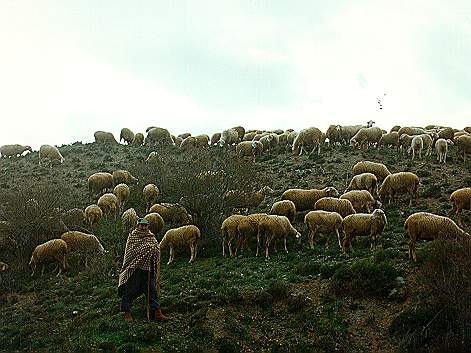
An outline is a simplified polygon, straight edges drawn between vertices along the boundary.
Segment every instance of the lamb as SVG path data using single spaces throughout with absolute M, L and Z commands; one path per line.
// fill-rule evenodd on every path
M 394 195 L 398 193 L 402 194 L 403 193 L 409 194 L 410 199 L 409 206 L 411 206 L 413 198 L 417 199 L 418 195 L 419 178 L 416 174 L 409 172 L 400 172 L 389 175 L 383 182 L 380 188 L 379 195 L 381 201 L 383 202 L 389 196 L 389 205 Z
M 113 178 L 112 174 L 105 172 L 99 172 L 91 175 L 88 179 L 89 201 L 91 200 L 92 196 L 99 195 L 109 190 L 111 191 L 113 187 Z
M 101 219 L 103 215 L 103 213 L 101 209 L 98 205 L 94 204 L 90 205 L 85 208 L 85 222 L 93 229 L 94 229 Z
M 234 256 L 237 256 L 237 251 L 241 248 L 243 244 L 248 244 L 249 239 L 257 237 L 258 231 L 258 226 L 262 219 L 263 219 L 269 216 L 265 213 L 258 213 L 254 214 L 251 214 L 239 220 L 237 226 L 237 232 L 238 236 L 236 250 L 235 248 Z M 259 248 L 259 238 L 257 238 L 256 256 L 258 256 Z
M 148 145 L 174 145 L 174 141 L 173 141 L 169 132 L 167 129 L 156 127 L 152 127 L 147 131 L 147 135 L 145 139 L 145 144 Z
M 353 176 L 348 186 L 345 191 L 346 192 L 352 190 L 365 190 L 369 191 L 371 195 L 376 196 L 377 192 L 377 178 L 375 174 L 366 172 Z
M 426 212 L 419 212 L 411 215 L 407 218 L 404 224 L 404 228 L 410 238 L 408 245 L 409 245 L 409 257 L 416 261 L 416 242 L 421 239 L 425 240 L 444 239 L 455 239 L 458 237 L 469 237 L 469 234 L 458 227 L 454 221 L 447 217 L 441 216 Z
M 358 131 L 350 140 L 350 144 L 353 146 L 357 146 L 357 145 L 361 148 L 364 146 L 368 147 L 369 144 L 377 144 L 382 136 L 382 132 L 380 128 L 376 127 L 370 127 L 368 128 L 363 128 Z
M 96 254 L 100 254 L 103 255 L 107 252 L 102 245 L 96 236 L 92 234 L 87 234 L 82 232 L 76 231 L 70 231 L 61 235 L 61 239 L 67 243 L 68 251 L 73 252 L 78 252 L 84 254 L 85 258 L 85 268 L 88 268 L 88 258 Z
M 381 207 L 381 203 L 375 200 L 369 191 L 365 190 L 352 190 L 347 192 L 340 196 L 340 199 L 346 199 L 351 202 L 353 207 L 357 213 L 360 212 L 366 211 L 370 213 L 372 207 Z
M 100 131 L 96 131 L 94 134 L 95 142 L 98 143 L 118 143 L 111 132 Z
M 31 257 L 29 264 L 32 268 L 32 272 L 31 276 L 33 276 L 38 265 L 42 263 L 42 267 L 41 276 L 44 272 L 45 264 L 51 262 L 57 262 L 59 270 L 57 276 L 61 274 L 63 270 L 66 271 L 66 255 L 68 251 L 67 243 L 61 239 L 53 239 L 37 246 L 34 250 Z
M 406 134 L 411 136 L 414 135 L 420 135 L 425 133 L 425 131 L 423 128 L 413 127 L 401 127 L 398 131 L 399 136 L 401 137 L 402 134 Z
M 314 249 L 315 237 L 318 232 L 327 235 L 330 233 L 335 232 L 337 235 L 339 247 L 341 247 L 341 240 L 339 231 L 341 228 L 342 221 L 342 217 L 336 212 L 331 212 L 320 210 L 315 211 L 311 211 L 307 213 L 304 219 L 304 223 L 307 225 L 309 232 L 308 237 L 310 249 Z M 326 247 L 329 247 L 329 239 L 327 236 Z
M 116 185 L 114 189 L 113 188 L 113 193 L 117 198 L 119 206 L 119 211 L 121 212 L 125 204 L 129 199 L 130 192 L 129 188 L 126 184 L 122 183 L 117 185 Z
M 339 193 L 334 187 L 326 187 L 322 189 L 289 189 L 284 192 L 281 197 L 282 200 L 290 200 L 294 202 L 297 211 L 305 211 L 314 209 L 314 204 L 321 198 L 330 196 L 333 197 L 338 197 Z
M 219 144 L 222 148 L 225 145 L 230 146 L 239 142 L 239 135 L 236 129 L 227 129 L 222 132 L 219 142 Z
M 134 134 L 130 129 L 126 128 L 122 128 L 120 134 L 120 138 L 119 142 L 121 142 L 121 140 L 123 140 L 129 145 L 133 143 L 135 135 Z
M 263 146 L 262 142 L 258 141 L 241 141 L 236 147 L 236 154 L 243 158 L 243 157 L 250 156 L 252 157 L 252 160 L 255 164 L 256 157 L 261 155 L 263 151 Z
M 151 232 L 155 235 L 157 235 L 161 232 L 164 227 L 165 223 L 162 217 L 157 213 L 153 212 L 148 214 L 144 217 L 149 223 L 149 228 Z
M 133 176 L 129 171 L 125 170 L 116 170 L 112 173 L 113 181 L 113 185 L 117 185 L 122 183 L 127 184 L 138 183 L 138 179 Z
M 264 186 L 258 191 L 252 191 L 250 192 L 238 190 L 229 190 L 223 195 L 224 201 L 228 207 L 237 208 L 246 208 L 246 209 L 258 207 L 263 201 L 267 195 L 273 194 L 274 191 L 268 186 Z
M 341 126 L 339 125 L 330 125 L 327 130 L 325 134 L 326 136 L 329 140 L 329 145 L 335 145 L 336 143 L 341 144 L 343 140 L 341 132 Z
M 168 246 L 170 250 L 169 260 L 167 266 L 175 260 L 175 248 L 184 248 L 189 247 L 191 252 L 191 256 L 189 262 L 193 262 L 196 258 L 197 252 L 197 245 L 198 241 L 201 237 L 201 233 L 199 229 L 193 225 L 188 225 L 168 230 L 165 234 L 160 243 L 160 248 L 163 249 Z
M 221 137 L 221 133 L 214 133 L 211 137 L 210 144 L 212 145 L 216 145 L 219 141 Z
M 318 152 L 318 156 L 320 154 L 322 142 L 325 140 L 325 136 L 318 128 L 314 127 L 309 127 L 311 128 L 304 129 L 299 132 L 293 142 L 292 150 L 294 154 L 298 154 L 298 150 L 300 156 L 304 150 L 307 154 L 307 149 L 311 147 L 311 153 L 313 153 L 317 147 Z
M 385 213 L 380 209 L 375 209 L 372 214 L 367 214 L 359 213 L 350 215 L 344 218 L 342 222 L 342 226 L 344 237 L 342 244 L 343 253 L 352 248 L 352 241 L 356 236 L 369 235 L 371 239 L 371 250 L 375 247 L 377 242 L 377 238 L 381 235 L 387 223 L 387 219 Z
M 123 213 L 121 217 L 122 228 L 123 234 L 127 236 L 130 232 L 134 230 L 136 226 L 139 219 L 139 218 L 134 208 L 130 208 L 123 212 Z
M 232 249 L 232 241 L 238 240 L 238 223 L 247 216 L 239 215 L 235 214 L 237 215 L 232 215 L 226 218 L 223 222 L 221 226 L 221 231 L 222 253 L 225 257 L 225 246 L 228 245 L 229 253 L 232 258 L 234 255 Z
M 43 145 L 40 147 L 39 154 L 39 165 L 41 165 L 41 161 L 46 158 L 50 160 L 51 161 L 51 165 L 50 165 L 52 168 L 52 162 L 56 160 L 60 162 L 62 164 L 65 160 L 63 156 L 61 154 L 57 147 L 49 145 Z
M 259 243 L 262 236 L 265 240 L 265 256 L 267 260 L 269 257 L 269 246 L 271 242 L 279 238 L 283 238 L 284 242 L 284 249 L 286 253 L 288 253 L 286 241 L 288 236 L 292 236 L 300 240 L 301 234 L 292 226 L 287 217 L 283 216 L 273 215 L 269 215 L 261 219 L 258 226 L 257 243 Z
M 147 184 L 143 189 L 143 195 L 146 206 L 146 212 L 148 212 L 150 207 L 154 204 L 156 203 L 160 196 L 160 192 L 158 188 L 155 184 Z
M 378 180 L 384 180 L 387 176 L 391 174 L 391 173 L 385 165 L 381 163 L 379 163 L 368 161 L 360 161 L 354 165 L 352 169 L 352 173 L 354 176 L 363 173 L 371 173 L 375 175 Z
M 186 209 L 181 205 L 177 203 L 157 203 L 152 206 L 149 210 L 150 213 L 158 213 L 163 218 L 166 223 L 179 224 L 188 224 L 191 218 Z
M 437 154 L 437 161 L 439 161 L 439 163 L 445 163 L 446 165 L 446 158 L 448 149 L 448 145 L 447 140 L 441 138 L 436 141 L 435 146 Z
M 458 224 L 461 228 L 463 225 L 461 218 L 461 210 L 471 210 L 471 190 L 470 186 L 465 188 L 462 188 L 455 191 L 450 195 L 450 201 L 452 205 L 452 209 L 448 213 L 448 218 L 453 212 L 457 216 Z
M 390 146 L 395 148 L 396 150 L 399 146 L 399 135 L 397 131 L 395 131 L 382 135 L 378 143 L 378 148 L 381 146 Z
M 321 210 L 339 213 L 343 218 L 351 214 L 355 214 L 356 212 L 352 204 L 349 200 L 345 199 L 340 199 L 332 197 L 323 197 L 316 202 L 314 206 L 315 210 Z
M 101 209 L 102 210 L 105 217 L 109 214 L 115 218 L 116 219 L 119 209 L 119 202 L 117 198 L 114 194 L 110 193 L 106 193 L 99 198 L 97 204 Z
M 17 144 L 12 144 L 14 145 L 4 145 L 0 147 L 0 158 L 6 157 L 19 156 L 20 156 L 26 151 L 32 152 L 32 148 L 29 146 L 25 146 Z
M 136 133 L 131 143 L 131 145 L 136 146 L 142 146 L 144 143 L 144 135 L 141 133 Z
M 293 223 L 295 219 L 296 213 L 296 208 L 294 202 L 289 200 L 283 200 L 274 203 L 271 208 L 270 213 L 272 215 L 286 216 L 291 223 Z
M 457 155 L 462 155 L 463 161 L 466 162 L 466 153 L 471 153 L 471 136 L 462 135 L 454 139 L 454 143 L 457 147 Z
M 420 159 L 423 147 L 423 141 L 420 135 L 416 135 L 418 136 L 414 136 L 412 140 L 411 145 L 408 150 L 408 154 L 412 152 L 412 160 L 414 160 L 416 154 L 418 153 Z

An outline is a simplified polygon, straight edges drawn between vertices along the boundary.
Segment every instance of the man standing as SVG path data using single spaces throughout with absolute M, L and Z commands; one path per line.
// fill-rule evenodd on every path
M 131 308 L 131 304 L 133 300 L 143 294 L 145 294 L 147 301 L 147 316 L 149 320 L 156 320 L 165 321 L 169 319 L 162 314 L 159 302 L 160 288 L 160 250 L 158 242 L 149 229 L 149 223 L 146 219 L 142 218 L 138 221 L 137 228 L 130 233 L 127 240 L 122 268 L 119 277 L 118 293 L 121 298 L 121 311 L 124 312 L 124 319 L 127 321 L 132 321 Z

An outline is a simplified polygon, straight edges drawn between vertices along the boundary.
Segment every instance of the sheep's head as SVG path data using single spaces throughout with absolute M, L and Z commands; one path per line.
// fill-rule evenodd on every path
M 327 196 L 334 197 L 338 197 L 339 195 L 338 190 L 337 192 L 336 188 L 331 186 L 332 187 L 328 187 L 324 188 L 324 190 Z

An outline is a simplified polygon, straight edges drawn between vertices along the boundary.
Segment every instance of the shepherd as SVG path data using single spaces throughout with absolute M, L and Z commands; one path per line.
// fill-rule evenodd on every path
M 118 293 L 121 298 L 121 311 L 124 312 L 124 319 L 129 322 L 133 320 L 131 313 L 131 307 L 132 301 L 143 294 L 145 294 L 147 302 L 147 320 L 153 320 L 166 321 L 169 319 L 162 313 L 159 301 L 160 293 L 160 251 L 159 244 L 154 235 L 149 229 L 149 223 L 146 219 L 140 218 L 137 224 L 137 228 L 130 233 L 127 239 L 123 263 L 119 277 Z

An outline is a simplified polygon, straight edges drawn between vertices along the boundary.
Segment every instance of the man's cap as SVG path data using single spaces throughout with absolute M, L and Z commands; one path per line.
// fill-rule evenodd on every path
M 138 224 L 140 224 L 149 225 L 149 224 L 148 220 L 144 218 L 140 218 L 138 222 Z

